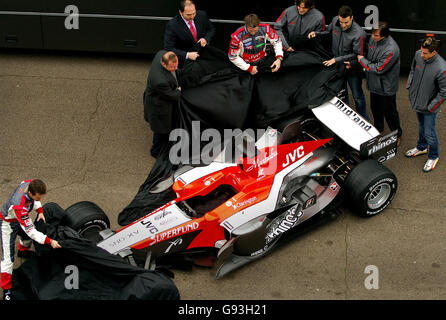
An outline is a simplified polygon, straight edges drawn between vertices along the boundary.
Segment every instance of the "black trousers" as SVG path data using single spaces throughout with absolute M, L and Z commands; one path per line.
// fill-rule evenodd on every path
M 169 134 L 167 134 L 153 133 L 153 143 L 150 151 L 152 156 L 156 159 L 160 154 L 164 152 L 168 145 L 169 141 Z
M 384 96 L 372 93 L 370 93 L 371 109 L 373 115 L 374 121 L 374 125 L 378 131 L 382 133 L 384 130 L 384 120 L 386 121 L 389 128 L 392 132 L 398 129 L 398 137 L 402 137 L 402 129 L 400 123 L 400 119 L 399 114 L 397 108 L 396 99 L 396 95 L 390 96 Z

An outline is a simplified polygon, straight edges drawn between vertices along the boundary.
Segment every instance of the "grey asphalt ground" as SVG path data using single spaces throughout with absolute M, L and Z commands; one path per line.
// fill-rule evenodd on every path
M 131 201 L 149 173 L 155 161 L 149 154 L 152 138 L 150 128 L 143 118 L 142 96 L 151 62 L 150 57 L 128 57 L 35 52 L 0 52 L 0 203 L 4 203 L 18 183 L 24 179 L 39 178 L 47 183 L 49 190 L 44 202 L 56 202 L 65 208 L 76 202 L 88 200 L 97 203 L 109 216 L 114 229 L 118 228 L 117 215 Z M 410 109 L 405 84 L 407 77 L 402 76 L 398 102 L 404 135 L 398 157 L 387 164 L 400 180 L 398 194 L 391 206 L 382 214 L 372 219 L 360 219 L 347 210 L 337 220 L 316 229 L 280 248 L 268 256 L 235 272 L 220 280 L 214 280 L 216 269 L 195 268 L 190 272 L 175 272 L 175 282 L 180 291 L 182 299 L 302 299 L 446 299 L 446 198 L 445 193 L 446 163 L 440 161 L 436 171 L 426 174 L 421 171 L 427 158 L 406 159 L 403 152 L 416 145 L 417 137 L 417 123 L 415 115 Z M 365 286 L 366 266 L 377 266 L 379 289 L 368 290 Z M 443 114 L 439 115 L 438 126 L 440 141 L 445 141 L 446 135 Z M 16 267 L 23 261 L 17 258 Z

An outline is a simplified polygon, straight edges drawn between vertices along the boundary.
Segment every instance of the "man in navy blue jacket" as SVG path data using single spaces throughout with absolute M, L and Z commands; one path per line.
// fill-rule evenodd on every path
M 196 10 L 195 3 L 191 0 L 182 0 L 180 3 L 179 14 L 173 18 L 167 23 L 164 38 L 164 49 L 168 51 L 172 51 L 178 56 L 179 62 L 179 66 L 181 69 L 187 59 L 196 60 L 199 56 L 197 49 L 196 50 L 197 45 L 203 47 L 210 43 L 215 34 L 215 28 L 204 11 Z

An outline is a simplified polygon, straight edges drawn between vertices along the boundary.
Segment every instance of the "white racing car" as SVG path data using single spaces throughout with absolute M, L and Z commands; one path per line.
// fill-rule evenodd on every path
M 212 266 L 217 259 L 223 261 L 217 272 L 217 279 L 243 265 L 266 255 L 280 239 L 287 239 L 286 234 L 296 234 L 299 230 L 337 216 L 343 206 L 349 206 L 353 212 L 365 217 L 371 217 L 380 213 L 389 206 L 397 191 L 397 177 L 382 163 L 395 157 L 397 150 L 397 132 L 382 137 L 373 126 L 336 97 L 328 102 L 286 122 L 277 130 L 269 128 L 263 137 L 256 141 L 247 137 L 237 147 L 242 157 L 226 157 L 226 149 L 210 165 L 203 167 L 181 167 L 167 179 L 153 186 L 149 192 L 159 193 L 171 188 L 175 191 L 177 198 L 116 232 L 109 229 L 108 219 L 99 207 L 92 203 L 78 203 L 67 209 L 67 224 L 85 235 L 100 231 L 100 240 L 97 245 L 110 253 L 119 255 L 135 264 L 134 256 L 137 252 L 145 255 L 144 266 L 149 269 L 159 265 L 173 266 L 177 263 L 188 261 L 200 265 Z

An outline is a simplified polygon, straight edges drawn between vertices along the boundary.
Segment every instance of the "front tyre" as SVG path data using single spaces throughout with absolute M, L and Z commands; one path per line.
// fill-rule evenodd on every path
M 398 185 L 397 179 L 394 173 L 377 161 L 373 160 L 366 160 L 355 167 L 347 177 L 345 184 L 347 199 L 351 208 L 360 216 L 367 217 L 371 217 L 379 214 L 390 205 L 396 194 Z
M 101 240 L 98 237 L 100 231 L 110 228 L 110 222 L 107 216 L 104 212 L 99 206 L 92 202 L 86 201 L 82 201 L 72 205 L 66 209 L 66 215 L 64 220 L 64 224 L 78 232 L 80 236 L 93 241 Z

